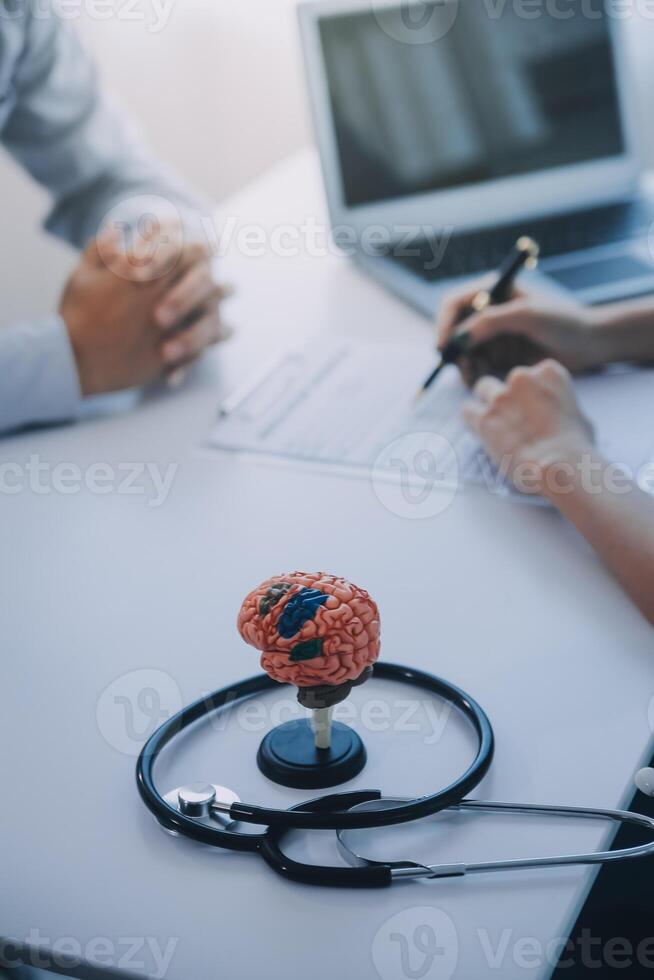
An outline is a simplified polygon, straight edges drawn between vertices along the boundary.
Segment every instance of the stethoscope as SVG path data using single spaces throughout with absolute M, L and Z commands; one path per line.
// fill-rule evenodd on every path
M 354 888 L 386 887 L 397 881 L 409 879 L 458 877 L 462 875 L 627 860 L 654 854 L 654 838 L 650 844 L 621 850 L 476 864 L 427 865 L 411 861 L 379 861 L 366 856 L 352 841 L 352 832 L 402 824 L 426 818 L 445 811 L 474 811 L 542 814 L 637 824 L 654 834 L 654 819 L 638 814 L 614 810 L 485 802 L 465 799 L 489 771 L 495 749 L 491 723 L 480 705 L 460 688 L 428 672 L 389 663 L 375 665 L 375 678 L 407 684 L 446 700 L 467 719 L 477 738 L 477 754 L 468 769 L 450 785 L 429 795 L 413 799 L 385 798 L 378 789 L 329 794 L 285 810 L 243 803 L 233 791 L 211 784 L 193 784 L 162 795 L 155 786 L 153 771 L 159 755 L 189 726 L 230 706 L 280 687 L 264 673 L 221 689 L 193 703 L 165 722 L 148 740 L 139 757 L 136 770 L 137 784 L 142 800 L 164 830 L 210 846 L 259 854 L 277 873 L 293 881 L 309 884 Z M 339 849 L 348 867 L 316 865 L 293 860 L 284 850 L 282 844 L 289 831 L 296 830 L 336 830 Z M 253 824 L 266 829 L 256 833 L 234 830 L 237 824 Z

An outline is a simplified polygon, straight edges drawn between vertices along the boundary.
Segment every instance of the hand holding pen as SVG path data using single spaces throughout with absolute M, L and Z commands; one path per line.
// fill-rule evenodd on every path
M 449 334 L 441 350 L 441 359 L 420 390 L 420 396 L 430 388 L 446 365 L 457 364 L 470 381 L 474 380 L 465 369 L 472 360 L 477 364 L 477 374 L 497 373 L 499 366 L 490 355 L 499 353 L 488 350 L 487 345 L 481 344 L 463 324 L 476 315 L 482 314 L 490 308 L 507 303 L 514 295 L 517 276 L 524 269 L 534 269 L 538 263 L 539 247 L 532 239 L 523 236 L 517 243 L 500 268 L 494 283 L 490 288 L 476 291 L 464 306 L 460 307 L 460 298 L 449 301 L 456 304 L 456 332 Z M 518 363 L 531 363 L 541 357 L 535 357 L 534 345 L 524 337 L 515 337 L 510 340 L 511 353 L 506 349 L 508 343 L 504 340 L 501 360 L 505 362 L 505 369 L 498 372 L 503 374 Z

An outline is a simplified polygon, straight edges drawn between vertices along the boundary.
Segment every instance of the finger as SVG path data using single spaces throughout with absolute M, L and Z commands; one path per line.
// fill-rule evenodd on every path
M 480 375 L 476 374 L 476 364 L 470 359 L 464 356 L 456 363 L 465 384 L 469 389 L 473 388 Z M 482 375 L 488 372 L 481 372 Z
M 506 385 L 496 378 L 489 376 L 484 376 L 474 385 L 473 394 L 476 399 L 485 406 L 489 405 L 494 401 L 497 396 L 506 391 Z
M 469 349 L 488 342 L 500 336 L 511 335 L 520 335 L 534 339 L 533 321 L 528 304 L 524 298 L 517 298 L 505 304 L 490 307 L 481 313 L 472 315 L 466 322 L 465 330 L 470 336 Z
M 179 389 L 183 385 L 187 378 L 189 369 L 183 366 L 174 369 L 166 378 L 167 384 L 171 389 Z
M 214 284 L 215 288 L 211 292 L 208 301 L 193 309 L 191 313 L 184 316 L 169 330 L 170 333 L 181 332 L 190 327 L 198 320 L 207 315 L 216 315 L 223 300 L 228 299 L 235 293 L 233 289 L 230 285 L 220 286 Z M 224 327 L 229 337 L 233 336 L 233 329 Z
M 235 295 L 236 291 L 235 286 L 231 283 L 217 283 L 216 286 L 221 301 L 230 299 Z
M 194 325 L 163 344 L 163 355 L 164 363 L 169 366 L 178 365 L 201 354 L 208 347 L 228 338 L 231 334 L 230 328 L 223 326 L 216 315 L 208 315 L 197 321 Z
M 145 277 L 151 281 L 160 279 L 169 278 L 172 282 L 183 275 L 194 265 L 204 258 L 204 251 L 199 247 L 184 245 L 182 228 L 172 228 L 164 229 L 156 239 L 146 242 L 143 248 L 147 258 Z
M 445 296 L 441 305 L 437 318 L 436 326 L 439 350 L 443 347 L 451 338 L 456 329 L 470 314 L 473 302 L 480 293 L 492 288 L 493 282 L 493 276 L 486 276 L 469 288 L 459 292 L 454 292 Z
M 155 318 L 160 327 L 168 329 L 177 325 L 197 309 L 213 307 L 212 313 L 218 305 L 223 294 L 214 281 L 210 266 L 206 263 L 200 263 L 189 270 L 167 293 L 157 307 L 155 313 Z
M 559 362 L 552 358 L 544 358 L 533 370 L 533 376 L 538 377 L 551 382 L 559 386 L 564 385 L 571 389 L 573 385 L 572 377 L 569 371 Z
M 472 401 L 467 401 L 462 408 L 462 416 L 464 421 L 469 428 L 478 435 L 480 435 L 482 423 L 486 410 L 484 406 L 478 402 Z
M 193 241 L 186 244 L 182 243 L 179 252 L 179 260 L 176 272 L 179 279 L 187 272 L 195 266 L 199 264 L 211 264 L 211 254 L 208 246 L 197 241 Z
M 193 357 L 169 370 L 166 376 L 166 381 L 169 388 L 174 389 L 178 389 L 184 385 L 190 373 L 192 366 L 197 362 L 198 358 Z
M 442 349 L 450 339 L 459 323 L 463 313 L 470 305 L 479 290 L 475 289 L 460 293 L 450 294 L 444 298 L 438 313 L 436 321 L 437 346 Z
M 135 240 L 128 258 L 136 268 L 138 280 L 145 282 L 164 281 L 165 285 L 172 285 L 187 274 L 191 269 L 200 264 L 207 263 L 208 251 L 206 247 L 199 243 L 184 244 L 182 229 L 172 228 L 162 231 L 156 238 L 148 239 L 142 238 Z

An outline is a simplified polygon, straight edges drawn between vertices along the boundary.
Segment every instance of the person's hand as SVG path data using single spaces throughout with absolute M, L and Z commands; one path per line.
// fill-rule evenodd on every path
M 196 360 L 207 347 L 229 338 L 232 330 L 221 322 L 220 303 L 231 294 L 230 288 L 216 284 L 213 273 L 211 252 L 207 246 L 193 243 L 179 248 L 176 268 L 177 274 L 167 285 L 167 289 L 155 308 L 155 320 L 164 334 L 163 354 L 166 365 L 173 371 Z M 166 253 L 157 260 L 165 266 Z M 173 249 L 177 237 L 172 234 Z
M 218 304 L 228 293 L 215 285 L 209 291 L 204 276 L 208 263 L 207 250 L 201 246 L 159 248 L 137 262 L 122 246 L 116 233 L 107 233 L 89 245 L 65 287 L 60 304 L 60 314 L 67 327 L 76 361 L 82 393 L 88 395 L 120 390 L 145 384 L 194 360 L 205 347 L 229 336 L 229 331 L 221 325 L 217 310 Z M 163 324 L 156 314 L 161 304 L 171 298 L 185 312 L 188 302 L 197 304 L 191 315 L 182 313 L 172 320 L 172 328 Z M 187 325 L 183 334 L 178 329 Z
M 231 290 L 216 283 L 213 273 L 211 250 L 196 240 L 188 240 L 181 219 L 142 215 L 133 227 L 118 226 L 112 234 L 102 238 L 100 249 L 104 261 L 118 276 L 142 283 L 165 279 L 165 288 L 159 296 L 154 313 L 155 321 L 162 332 L 164 361 L 170 375 L 179 373 L 179 368 L 195 361 L 207 347 L 230 337 L 232 330 L 221 322 L 220 303 L 231 295 Z
M 548 358 L 554 358 L 574 373 L 599 366 L 601 359 L 594 334 L 595 314 L 593 310 L 569 300 L 516 289 L 511 300 L 504 304 L 488 307 L 485 311 L 465 317 L 475 296 L 489 284 L 483 281 L 475 288 L 452 294 L 443 301 L 437 321 L 438 346 L 442 350 L 458 330 L 465 330 L 471 337 L 470 345 L 459 364 L 463 377 L 471 387 L 480 376 L 488 375 L 503 378 L 516 366 L 529 366 Z
M 593 428 L 579 408 L 568 371 L 557 362 L 547 360 L 534 367 L 513 369 L 505 383 L 489 376 L 480 379 L 474 387 L 473 397 L 464 407 L 464 420 L 477 435 L 496 466 L 524 492 L 543 493 L 547 484 L 549 468 L 578 459 L 592 448 Z

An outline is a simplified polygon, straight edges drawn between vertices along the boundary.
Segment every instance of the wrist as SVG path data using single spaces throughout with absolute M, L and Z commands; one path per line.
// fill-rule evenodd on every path
M 538 464 L 540 468 L 542 480 L 542 493 L 555 507 L 560 508 L 562 499 L 571 495 L 580 486 L 585 468 L 593 465 L 595 450 L 592 442 L 584 432 L 569 432 L 556 437 L 543 444 L 539 449 Z
M 649 361 L 654 358 L 654 333 L 652 326 L 654 319 L 654 311 L 651 307 L 651 301 L 636 301 L 625 303 L 615 303 L 592 310 L 595 340 L 602 364 L 625 362 L 640 362 Z
M 612 307 L 586 307 L 583 311 L 581 322 L 581 364 L 582 370 L 595 370 L 617 359 L 616 342 L 616 330 L 617 320 Z
M 70 320 L 63 311 L 60 315 L 66 329 L 77 373 L 80 391 L 83 397 L 89 396 L 100 393 L 100 388 L 94 383 L 92 367 L 86 354 L 86 348 L 80 337 L 80 333 L 76 328 L 75 322 Z

